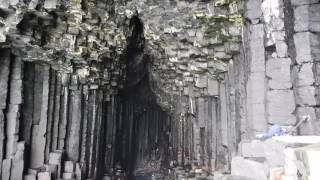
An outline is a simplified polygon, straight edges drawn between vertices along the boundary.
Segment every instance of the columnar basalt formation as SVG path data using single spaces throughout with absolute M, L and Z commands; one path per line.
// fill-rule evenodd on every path
M 293 126 L 305 115 L 310 115 L 311 119 L 301 125 L 296 133 L 302 135 L 320 135 L 319 93 L 320 27 L 320 0 L 206 0 L 190 1 L 166 0 L 162 1 L 150 0 L 69 0 L 0 0 L 0 170 L 1 180 L 25 179 L 29 180 L 66 179 L 107 179 L 120 169 L 124 170 L 130 179 L 143 174 L 162 173 L 165 179 L 174 178 L 171 171 L 174 166 L 203 170 L 207 176 L 215 171 L 230 172 L 232 156 L 238 152 L 238 144 L 243 140 L 253 139 L 257 133 L 265 132 L 270 125 Z

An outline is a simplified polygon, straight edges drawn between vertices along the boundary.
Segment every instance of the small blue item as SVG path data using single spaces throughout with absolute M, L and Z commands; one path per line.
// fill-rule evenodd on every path
M 262 137 L 262 139 L 268 139 L 273 137 L 274 136 L 281 136 L 286 134 L 285 131 L 278 125 L 276 124 L 270 127 L 268 132 L 263 134 Z

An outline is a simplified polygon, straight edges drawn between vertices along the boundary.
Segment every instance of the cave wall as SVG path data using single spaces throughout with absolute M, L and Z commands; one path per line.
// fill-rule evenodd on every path
M 206 1 L 104 1 L 100 0 L 64 1 L 49 0 L 41 1 L 0 1 L 1 14 L 0 59 L 0 163 L 2 180 L 21 179 L 23 174 L 29 179 L 44 179 L 51 174 L 54 179 L 59 176 L 68 177 L 98 179 L 111 171 L 119 161 L 129 173 L 157 170 L 172 165 L 192 165 L 210 172 L 217 170 L 229 172 L 231 159 L 241 140 L 254 138 L 256 134 L 266 131 L 270 125 L 275 123 L 285 126 L 295 125 L 305 115 L 311 115 L 311 120 L 302 124 L 297 134 L 319 135 L 319 121 L 318 73 L 319 47 L 319 1 L 315 0 L 254 0 L 242 1 L 228 0 Z

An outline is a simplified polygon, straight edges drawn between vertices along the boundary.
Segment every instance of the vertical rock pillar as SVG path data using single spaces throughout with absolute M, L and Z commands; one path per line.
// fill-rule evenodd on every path
M 72 91 L 71 92 L 71 100 L 69 108 L 70 116 L 68 124 L 68 128 L 66 142 L 66 152 L 69 159 L 76 162 L 79 160 L 80 139 L 80 135 L 81 115 L 81 91 L 79 90 L 74 90 Z
M 34 97 L 34 113 L 32 132 L 31 152 L 30 165 L 31 168 L 38 168 L 43 166 L 44 164 L 46 137 L 45 137 L 47 126 L 47 114 L 48 106 L 49 84 L 49 66 L 45 65 L 35 65 L 35 73 L 38 74 L 35 78 L 35 82 L 34 91 L 38 95 Z
M 7 94 L 8 84 L 9 73 L 10 63 L 10 51 L 6 50 L 1 50 L 0 53 L 1 57 L 0 58 L 0 147 L 3 147 L 1 148 L 0 149 L 0 174 L 1 176 L 2 164 L 3 152 L 5 133 L 5 128 L 4 126 L 5 122 L 4 110 L 6 107 Z

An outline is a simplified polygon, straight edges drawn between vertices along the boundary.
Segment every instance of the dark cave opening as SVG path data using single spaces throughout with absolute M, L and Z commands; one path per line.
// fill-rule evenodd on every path
M 143 25 L 137 16 L 133 16 L 130 21 L 131 35 L 128 39 L 128 44 L 123 57 L 122 58 L 126 63 L 126 82 L 124 87 L 119 94 L 119 109 L 120 113 L 117 118 L 116 129 L 115 151 L 113 164 L 115 168 L 121 165 L 127 174 L 129 179 L 135 179 L 135 177 L 143 175 L 149 175 L 152 173 L 161 171 L 162 168 L 167 165 L 168 159 L 170 152 L 168 152 L 170 139 L 170 117 L 157 103 L 156 98 L 150 87 L 150 82 L 148 69 L 150 58 L 145 52 L 145 41 L 143 35 Z

